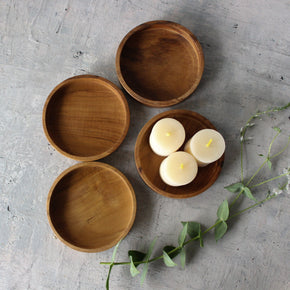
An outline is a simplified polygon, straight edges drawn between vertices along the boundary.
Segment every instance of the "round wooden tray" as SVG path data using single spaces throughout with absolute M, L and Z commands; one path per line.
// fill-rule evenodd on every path
M 112 247 L 129 232 L 135 218 L 136 210 L 136 201 L 134 191 L 131 185 L 125 176 L 112 166 L 98 162 L 84 162 L 73 166 L 64 171 L 55 181 L 49 193 L 47 201 L 47 213 L 50 225 L 58 238 L 67 245 L 76 250 L 87 252 L 96 252 L 103 251 Z
M 86 161 L 90 161 L 97 160 L 106 156 L 113 152 L 121 144 L 127 133 L 129 127 L 130 117 L 128 105 L 125 97 L 120 89 L 112 83 L 104 78 L 91 75 L 83 75 L 70 78 L 64 81 L 55 87 L 48 97 L 45 104 L 43 112 L 43 125 L 45 133 L 49 141 L 58 151 L 66 156 L 77 160 Z
M 138 101 L 146 105 L 156 107 L 165 107 L 177 104 L 192 94 L 197 87 L 201 79 L 204 67 L 204 58 L 201 46 L 197 39 L 189 30 L 177 23 L 166 21 L 153 21 L 139 25 L 128 33 L 121 42 L 117 51 L 116 60 L 116 68 L 118 77 L 121 84 L 128 93 Z
M 179 187 L 173 187 L 168 185 L 163 182 L 159 174 L 159 168 L 162 160 L 167 157 L 162 157 L 155 154 L 150 147 L 149 142 L 149 138 L 153 125 L 160 119 L 168 117 L 173 118 L 181 122 L 185 128 L 186 134 L 185 142 L 184 143 L 180 150 L 183 150 L 183 147 L 188 140 L 199 130 L 207 128 L 216 129 L 209 120 L 197 113 L 186 110 L 170 110 L 157 115 L 147 122 L 138 135 L 135 147 L 135 161 L 137 169 L 141 177 L 150 188 L 156 192 L 165 196 L 173 198 L 186 198 L 198 195 L 210 187 L 216 180 L 220 173 L 224 160 L 224 155 L 217 161 L 205 167 L 199 167 L 197 175 L 193 182 L 187 185 Z

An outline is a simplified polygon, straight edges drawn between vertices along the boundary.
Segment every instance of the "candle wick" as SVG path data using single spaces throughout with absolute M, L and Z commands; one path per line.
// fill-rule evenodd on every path
M 184 168 L 184 164 L 182 162 L 180 165 L 180 169 L 183 169 Z
M 212 137 L 206 145 L 206 147 L 209 147 L 211 144 L 213 140 Z
M 171 136 L 171 134 L 172 133 L 168 132 L 167 131 L 166 136 Z

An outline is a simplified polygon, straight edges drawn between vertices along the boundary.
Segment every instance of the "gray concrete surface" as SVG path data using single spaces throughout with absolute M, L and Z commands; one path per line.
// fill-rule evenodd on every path
M 12 1 L 2 0 L 0 4 L 0 289 L 104 289 L 108 267 L 99 265 L 99 261 L 109 261 L 113 250 L 92 254 L 77 252 L 63 245 L 54 235 L 48 224 L 46 213 L 46 200 L 51 184 L 61 172 L 76 162 L 61 155 L 52 148 L 45 137 L 42 128 L 42 109 L 47 96 L 56 84 L 71 76 L 88 73 L 102 76 L 118 84 L 114 63 L 116 50 L 123 36 L 136 25 L 147 21 L 159 19 L 175 21 L 189 28 L 200 39 L 205 55 L 205 71 L 200 85 L 194 94 L 185 101 L 173 107 L 191 109 L 210 119 L 224 136 L 227 144 L 226 159 L 222 173 L 216 183 L 208 190 L 199 196 L 185 200 L 174 200 L 156 194 L 145 185 L 135 169 L 133 151 L 138 132 L 147 121 L 156 114 L 169 109 L 156 109 L 143 106 L 127 95 L 131 113 L 131 123 L 128 135 L 118 150 L 102 161 L 115 166 L 127 176 L 135 189 L 138 207 L 137 215 L 133 228 L 121 244 L 117 260 L 127 259 L 127 249 L 145 250 L 154 237 L 158 236 L 155 253 L 158 254 L 163 245 L 176 243 L 178 233 L 181 229 L 180 220 L 198 220 L 206 227 L 213 224 L 217 207 L 222 200 L 232 196 L 222 187 L 239 180 L 239 130 L 249 116 L 258 109 L 263 110 L 273 105 L 281 105 L 289 102 L 290 68 L 290 35 L 289 24 L 290 6 L 288 0 L 224 1 L 158 0 L 138 1 L 134 0 L 48 1 Z M 111 289 L 225 289 L 260 289 L 290 289 L 289 240 L 289 195 L 285 194 L 231 222 L 229 232 L 220 242 L 216 243 L 212 233 L 205 236 L 205 247 L 200 250 L 196 244 L 187 249 L 188 256 L 186 268 L 167 268 L 160 262 L 150 266 L 147 279 L 141 288 L 138 277 L 132 279 L 127 267 L 115 267 L 112 272 Z M 254 136 L 246 155 L 246 177 L 258 167 L 258 153 L 264 153 L 274 133 L 272 126 L 280 126 L 283 130 L 280 140 L 272 147 L 276 151 L 283 146 L 289 134 L 289 111 L 265 119 L 249 134 Z M 282 168 L 289 165 L 289 148 L 282 157 L 273 163 L 273 174 L 278 174 Z M 267 191 L 266 186 L 256 194 L 261 199 Z M 271 174 L 267 169 L 261 173 L 265 178 Z M 249 203 L 244 200 L 241 206 L 245 206 Z

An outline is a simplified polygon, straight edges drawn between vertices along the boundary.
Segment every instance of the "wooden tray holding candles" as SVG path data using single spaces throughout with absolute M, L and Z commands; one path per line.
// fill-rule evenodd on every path
M 184 150 L 184 146 L 191 137 L 197 132 L 203 129 L 212 129 L 216 130 L 213 124 L 209 120 L 197 113 L 187 110 L 177 109 L 179 110 L 170 110 L 157 115 L 147 122 L 138 135 L 135 147 L 135 161 L 138 172 L 145 183 L 154 191 L 162 195 L 173 198 L 186 198 L 198 195 L 206 190 L 215 182 L 219 175 L 223 165 L 224 159 L 224 154 L 216 161 L 204 167 L 199 167 L 196 178 L 190 183 L 186 185 L 177 187 L 166 184 L 161 178 L 159 172 L 161 162 L 167 157 L 156 155 L 152 150 L 149 143 L 149 137 L 155 123 L 159 120 L 165 118 L 173 118 L 180 122 L 184 126 L 186 135 L 184 143 L 179 150 Z

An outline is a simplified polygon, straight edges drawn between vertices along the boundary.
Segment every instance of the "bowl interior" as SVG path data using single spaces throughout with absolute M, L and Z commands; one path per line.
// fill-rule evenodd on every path
M 48 98 L 44 108 L 43 119 L 44 130 L 49 140 L 56 149 L 68 157 L 80 160 L 87 161 L 96 160 L 104 157 L 113 152 L 121 143 L 125 137 L 128 130 L 129 122 L 129 111 L 126 99 L 121 91 L 114 85 L 110 82 L 102 78 L 94 76 L 79 76 L 67 80 L 63 82 L 54 89 Z
M 187 185 L 178 187 L 173 187 L 168 185 L 163 182 L 159 174 L 159 168 L 162 161 L 165 157 L 157 156 L 152 150 L 149 144 L 149 138 L 153 125 L 160 119 L 168 117 L 174 118 L 182 123 L 185 129 L 186 133 L 185 141 L 180 150 L 182 150 L 186 142 L 199 130 L 207 128 L 215 129 L 215 128 L 208 119 L 194 112 L 186 110 L 171 110 L 160 114 L 151 119 L 142 129 L 138 135 L 135 147 L 135 160 L 138 172 L 147 185 L 156 192 L 168 197 L 177 198 L 185 198 L 194 196 L 200 194 L 212 185 L 218 177 L 222 167 L 224 159 L 224 154 L 220 159 L 213 163 L 212 163 L 205 167 L 199 167 L 197 175 L 193 182 Z
M 114 168 L 106 164 L 97 162 L 77 164 L 65 171 L 56 181 L 51 190 L 48 198 L 47 211 L 51 227 L 62 241 L 69 246 L 77 250 L 89 252 L 96 252 L 105 250 L 113 246 L 128 233 L 134 221 L 136 209 L 136 204 L 134 191 L 124 175 Z
M 154 21 L 138 26 L 129 33 L 120 44 L 116 61 L 118 75 L 121 83 L 128 92 L 130 94 L 139 101 L 147 105 L 158 107 L 173 105 L 181 101 L 192 93 L 199 83 L 203 72 L 204 63 L 202 50 L 200 44 L 190 31 L 178 24 L 166 21 Z

